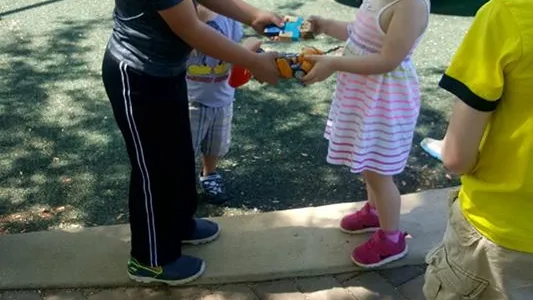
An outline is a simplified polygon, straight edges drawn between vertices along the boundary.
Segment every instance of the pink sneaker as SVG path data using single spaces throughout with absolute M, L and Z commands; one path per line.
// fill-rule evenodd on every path
M 347 215 L 341 220 L 340 227 L 343 232 L 351 234 L 355 234 L 369 232 L 373 232 L 379 230 L 380 226 L 379 220 L 377 214 L 371 212 L 371 205 L 367 202 L 362 208 L 354 213 Z
M 352 261 L 357 265 L 366 268 L 372 268 L 381 266 L 404 257 L 408 251 L 406 240 L 407 233 L 400 233 L 399 241 L 396 244 L 387 237 L 384 231 L 379 230 L 371 236 L 369 240 L 360 246 L 355 248 L 351 256 Z

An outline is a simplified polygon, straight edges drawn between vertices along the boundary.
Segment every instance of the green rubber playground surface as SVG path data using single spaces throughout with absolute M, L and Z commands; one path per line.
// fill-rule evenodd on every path
M 100 79 L 100 66 L 104 47 L 111 30 L 112 0 L 77 1 L 73 0 L 20 0 L 0 2 L 0 157 L 0 232 L 11 233 L 53 229 L 66 229 L 128 222 L 127 195 L 129 168 L 123 142 L 115 123 Z M 327 143 L 322 137 L 334 82 L 333 78 L 326 82 L 305 88 L 293 82 L 284 82 L 274 87 L 251 83 L 239 91 L 236 99 L 232 151 L 221 165 L 232 200 L 226 207 L 214 207 L 201 204 L 199 216 L 243 214 L 361 200 L 365 198 L 362 180 L 344 168 L 331 166 L 325 162 Z M 402 193 L 456 185 L 458 180 L 448 175 L 439 163 L 422 152 L 418 144 L 424 136 L 442 137 L 453 98 L 437 88 L 437 82 L 471 21 L 464 7 L 449 7 L 447 11 L 442 8 L 440 13 L 432 15 L 430 27 L 415 56 L 423 89 L 423 106 L 408 168 L 397 180 Z M 319 14 L 349 21 L 355 12 L 354 8 L 332 0 L 264 0 L 249 0 L 253 4 L 285 14 L 302 15 Z M 320 38 L 303 44 L 267 45 L 277 51 L 296 51 L 305 44 L 327 49 L 343 43 L 325 38 Z

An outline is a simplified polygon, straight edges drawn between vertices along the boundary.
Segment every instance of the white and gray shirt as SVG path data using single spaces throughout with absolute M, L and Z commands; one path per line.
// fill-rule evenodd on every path
M 206 55 L 197 51 L 193 51 L 190 55 L 187 64 L 187 80 L 189 99 L 190 101 L 197 102 L 210 107 L 222 107 L 232 102 L 234 98 L 235 90 L 228 84 L 228 80 L 232 66 L 231 64 Z M 243 26 L 239 22 L 221 15 L 216 15 L 216 17 L 206 22 L 210 26 L 234 42 L 239 43 L 243 36 Z

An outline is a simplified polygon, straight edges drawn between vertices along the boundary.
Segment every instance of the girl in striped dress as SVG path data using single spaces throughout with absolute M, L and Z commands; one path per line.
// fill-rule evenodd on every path
M 354 21 L 350 23 L 326 19 L 316 16 L 309 18 L 316 34 L 324 34 L 347 41 L 343 55 L 339 57 L 327 56 L 308 56 L 316 65 L 303 80 L 306 85 L 322 81 L 337 71 L 337 83 L 324 135 L 329 141 L 327 160 L 330 164 L 348 166 L 353 173 L 362 173 L 365 179 L 368 199 L 362 209 L 344 217 L 340 223 L 341 229 L 345 232 L 353 234 L 368 232 L 374 232 L 368 241 L 355 248 L 351 256 L 354 263 L 363 267 L 376 267 L 401 258 L 407 254 L 406 233 L 400 231 L 399 224 L 401 197 L 392 177 L 404 171 L 410 151 L 421 104 L 418 76 L 411 56 L 427 26 L 430 6 L 429 0 L 364 0 Z

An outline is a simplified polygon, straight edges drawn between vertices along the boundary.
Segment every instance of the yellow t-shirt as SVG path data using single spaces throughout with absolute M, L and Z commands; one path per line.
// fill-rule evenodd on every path
M 497 244 L 503 247 L 519 251 L 533 253 L 533 0 L 491 0 L 479 10 L 470 28 L 439 85 L 454 94 L 469 106 L 480 111 L 493 112 L 481 143 L 478 162 L 472 174 L 462 176 L 462 186 L 459 197 L 464 215 L 480 233 Z

